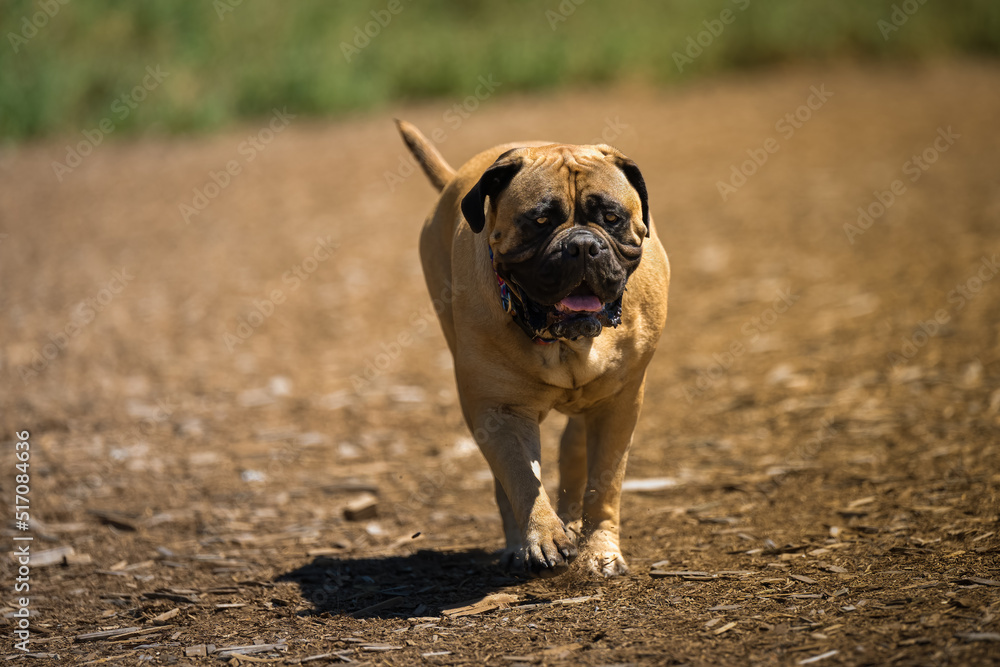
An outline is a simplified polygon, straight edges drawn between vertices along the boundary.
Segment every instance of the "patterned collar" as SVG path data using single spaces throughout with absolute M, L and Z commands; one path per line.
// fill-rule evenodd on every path
M 561 321 L 553 323 L 550 319 L 551 310 L 530 300 L 518 285 L 504 280 L 497 270 L 492 249 L 488 246 L 491 264 L 498 286 L 502 308 L 535 344 L 544 345 L 552 344 L 567 337 L 554 334 L 550 327 L 558 329 L 565 326 Z M 622 303 L 623 299 L 620 297 L 614 302 L 606 304 L 602 311 L 593 315 L 596 320 L 592 326 L 596 327 L 597 335 L 604 326 L 616 327 L 621 323 Z
M 542 327 L 538 327 L 538 317 L 530 317 L 527 298 L 519 287 L 512 283 L 508 284 L 500 275 L 496 268 L 492 248 L 488 246 L 490 260 L 493 271 L 498 284 L 501 303 L 504 310 L 512 317 L 514 321 L 535 344 L 546 345 L 557 342 L 558 338 L 547 335 L 548 331 L 544 319 L 541 323 Z

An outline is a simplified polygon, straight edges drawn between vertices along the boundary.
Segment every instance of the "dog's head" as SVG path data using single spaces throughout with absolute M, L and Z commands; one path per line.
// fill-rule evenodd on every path
M 462 213 L 475 233 L 487 233 L 497 272 L 505 281 L 515 284 L 531 303 L 524 305 L 558 337 L 597 336 L 605 323 L 617 324 L 627 281 L 640 262 L 643 240 L 649 236 L 650 222 L 646 188 L 641 173 L 634 162 L 610 146 L 551 145 L 513 149 L 499 156 L 461 202 Z

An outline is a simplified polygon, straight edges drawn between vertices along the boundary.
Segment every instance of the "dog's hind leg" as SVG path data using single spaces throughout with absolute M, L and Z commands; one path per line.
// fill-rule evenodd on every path
M 557 505 L 557 513 L 568 529 L 578 536 L 581 531 L 583 500 L 587 479 L 587 453 L 585 420 L 583 416 L 570 416 L 560 442 L 559 465 L 559 489 Z

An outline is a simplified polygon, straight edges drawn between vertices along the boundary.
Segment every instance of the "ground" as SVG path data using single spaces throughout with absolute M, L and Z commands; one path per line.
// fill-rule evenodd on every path
M 628 86 L 539 96 L 500 95 L 455 112 L 456 99 L 334 122 L 300 119 L 288 108 L 254 126 L 211 137 L 108 139 L 71 165 L 65 154 L 82 136 L 6 149 L 0 156 L 0 362 L 5 379 L 0 393 L 7 545 L 30 545 L 30 658 L 14 647 L 17 562 L 3 558 L 4 654 L 27 664 L 219 664 L 225 647 L 276 643 L 233 663 L 310 664 L 657 664 L 988 665 L 1000 660 L 998 492 L 1000 488 L 1000 233 L 1000 65 L 961 60 L 905 66 L 837 65 L 740 74 L 663 90 Z M 638 162 L 649 186 L 652 214 L 673 266 L 668 325 L 650 369 L 623 502 L 623 548 L 633 572 L 607 582 L 575 571 L 554 579 L 522 580 L 500 571 L 494 557 L 503 542 L 488 471 L 461 420 L 449 357 L 420 274 L 416 239 L 435 192 L 407 161 L 393 115 L 439 135 L 441 151 L 454 165 L 489 145 L 521 138 L 613 143 Z M 14 523 L 16 432 L 29 431 L 29 530 Z M 546 484 L 552 489 L 556 435 L 565 417 L 551 415 L 543 428 Z M 101 640 L 80 635 L 126 628 Z M 366 519 L 365 493 L 378 501 Z

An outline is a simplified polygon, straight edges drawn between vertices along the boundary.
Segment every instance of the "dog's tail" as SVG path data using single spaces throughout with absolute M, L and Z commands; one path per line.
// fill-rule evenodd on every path
M 404 141 L 435 188 L 440 192 L 454 177 L 456 172 L 446 161 L 430 141 L 412 124 L 396 118 L 395 122 Z

